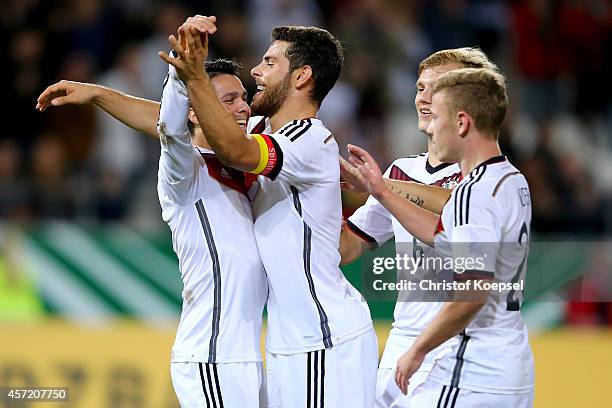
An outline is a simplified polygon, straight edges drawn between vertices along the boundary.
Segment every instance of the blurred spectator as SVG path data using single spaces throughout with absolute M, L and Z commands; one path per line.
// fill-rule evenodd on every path
M 367 147 L 384 167 L 393 159 L 424 149 L 424 137 L 416 129 L 413 105 L 417 63 L 435 49 L 477 44 L 500 65 L 508 77 L 512 108 L 501 140 L 505 151 L 527 175 L 534 199 L 534 231 L 550 233 L 573 232 L 593 234 L 611 231 L 605 220 L 612 220 L 611 195 L 612 106 L 609 93 L 610 77 L 605 69 L 612 63 L 611 26 L 612 6 L 606 0 L 520 0 L 512 3 L 499 0 L 420 0 L 411 2 L 368 0 L 339 0 L 328 2 L 313 0 L 176 0 L 171 2 L 135 0 L 120 2 L 105 0 L 7 0 L 0 3 L 0 34 L 5 40 L 0 46 L 7 57 L 0 71 L 9 80 L 5 122 L 0 139 L 15 141 L 0 145 L 0 217 L 42 216 L 134 220 L 136 214 L 158 214 L 153 187 L 159 150 L 157 144 L 123 126 L 91 106 L 67 106 L 39 114 L 33 108 L 37 94 L 55 80 L 99 81 L 125 92 L 157 100 L 167 68 L 156 53 L 169 47 L 167 39 L 189 14 L 215 14 L 219 19 L 219 30 L 211 41 L 211 56 L 229 57 L 245 64 L 242 77 L 249 92 L 254 88 L 248 71 L 257 62 L 270 42 L 270 30 L 276 25 L 322 25 L 342 40 L 347 60 L 340 80 L 323 104 L 321 116 L 337 138 L 343 154 L 348 141 Z M 27 177 L 19 163 L 32 163 L 32 172 Z M 565 137 L 571 141 L 570 148 L 559 146 Z M 566 122 L 580 124 L 576 129 L 566 127 Z
M 308 26 L 312 25 L 319 26 L 321 22 L 319 6 L 315 0 L 249 0 L 247 8 L 247 13 L 250 19 L 253 23 L 249 25 L 250 32 L 249 34 L 255 54 L 261 56 L 269 46 L 271 29 L 276 26 L 285 25 L 301 25 Z
M 145 137 L 115 119 L 98 108 L 96 112 L 98 125 L 94 153 L 96 167 L 101 168 L 103 172 L 110 169 L 121 178 L 130 179 L 143 169 L 145 162 Z M 140 75 L 140 61 L 137 47 L 132 44 L 122 48 L 112 69 L 99 78 L 99 82 L 103 85 L 133 95 L 139 96 L 145 94 Z M 163 79 L 163 75 L 157 82 L 159 88 Z
M 549 120 L 558 113 L 560 107 L 559 100 L 560 96 L 557 82 L 562 70 L 562 45 L 559 41 L 559 35 L 556 17 L 558 10 L 553 0 L 523 0 L 513 4 L 513 26 L 514 57 L 521 80 L 521 94 L 520 106 L 522 112 L 537 122 Z
M 76 215 L 75 200 L 75 189 L 72 180 L 69 176 L 69 164 L 64 146 L 57 137 L 49 135 L 43 135 L 34 146 L 32 154 L 32 188 L 31 203 L 34 216 L 41 219 L 67 219 L 72 218 Z
M 4 218 L 13 221 L 22 221 L 27 219 L 30 214 L 29 205 L 29 190 L 27 180 L 23 177 L 22 168 L 22 159 L 20 150 L 16 143 L 12 140 L 4 140 L 0 142 L 0 219 Z
M 176 33 L 178 28 L 184 21 L 188 15 L 187 11 L 180 5 L 176 3 L 170 2 L 156 6 L 152 26 L 154 30 L 152 34 L 141 44 L 137 57 L 140 65 L 140 81 L 142 84 L 144 93 L 140 96 L 155 100 L 159 100 L 161 93 L 161 84 L 168 71 L 168 67 L 158 55 L 159 50 L 169 50 L 168 36 Z

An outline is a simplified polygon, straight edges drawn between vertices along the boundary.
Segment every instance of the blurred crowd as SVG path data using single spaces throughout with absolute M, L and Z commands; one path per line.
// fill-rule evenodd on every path
M 251 94 L 255 86 L 248 73 L 267 48 L 271 29 L 277 25 L 318 25 L 334 33 L 345 45 L 346 61 L 341 79 L 323 104 L 321 117 L 343 146 L 349 141 L 367 147 L 384 166 L 396 158 L 425 150 L 425 137 L 417 131 L 414 107 L 416 72 L 419 61 L 437 49 L 479 45 L 501 68 L 509 80 L 511 107 L 501 140 L 505 154 L 526 174 L 532 191 L 534 216 L 533 229 L 539 233 L 603 235 L 612 232 L 612 109 L 610 89 L 612 2 L 605 0 L 529 0 L 523 1 L 469 0 L 335 0 L 188 0 L 178 1 L 118 0 L 4 0 L 0 5 L 0 31 L 3 62 L 0 66 L 8 89 L 0 135 L 0 219 L 23 221 L 43 219 L 66 219 L 92 223 L 116 220 L 154 228 L 161 223 L 155 188 L 159 147 L 154 140 L 131 130 L 93 106 L 68 106 L 41 113 L 34 109 L 36 98 L 47 86 L 61 79 L 99 83 L 144 98 L 158 99 L 167 68 L 156 52 L 169 49 L 167 39 L 190 14 L 218 15 L 219 30 L 211 41 L 211 56 L 232 58 L 243 64 L 242 80 Z

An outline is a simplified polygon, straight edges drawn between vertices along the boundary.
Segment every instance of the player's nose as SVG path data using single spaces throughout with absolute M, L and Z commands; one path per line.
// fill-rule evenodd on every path
M 251 69 L 251 73 L 250 71 L 252 77 L 256 78 L 261 76 L 261 72 L 260 68 L 261 64 L 259 64 Z

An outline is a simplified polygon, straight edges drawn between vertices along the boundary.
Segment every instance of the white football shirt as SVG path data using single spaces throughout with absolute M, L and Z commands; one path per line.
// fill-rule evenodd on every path
M 182 313 L 171 358 L 173 362 L 202 362 L 215 363 L 261 361 L 260 338 L 263 309 L 267 294 L 266 278 L 256 245 L 251 207 L 247 194 L 254 177 L 222 165 L 211 151 L 193 146 L 187 126 L 189 103 L 184 85 L 177 78 L 173 66 L 164 85 L 158 127 L 161 144 L 161 153 L 158 175 L 158 194 L 162 209 L 162 217 L 168 224 L 172 233 L 173 248 L 177 255 L 184 287 Z
M 269 280 L 267 350 L 273 353 L 290 354 L 329 348 L 364 333 L 372 328 L 368 306 L 360 294 L 344 277 L 339 267 L 340 256 L 338 250 L 341 225 L 341 199 L 339 179 L 338 147 L 335 140 L 319 119 L 313 118 L 291 121 L 273 134 L 268 122 L 257 116 L 249 121 L 249 131 L 260 143 L 262 159 L 255 172 L 261 174 L 259 180 L 260 188 L 252 206 L 255 219 L 255 234 L 259 251 Z
M 403 255 L 408 251 L 407 256 L 421 256 L 433 258 L 435 254 L 434 250 L 412 236 L 387 209 L 378 202 L 374 197 L 370 196 L 364 205 L 357 209 L 347 222 L 347 226 L 365 241 L 375 246 L 381 245 L 395 236 L 396 254 Z M 394 319 L 380 364 L 380 368 L 395 368 L 397 361 L 410 347 L 418 335 L 431 321 L 436 315 L 442 306 L 442 302 L 426 301 L 411 299 L 410 293 L 401 292 L 398 296 L 394 311 Z M 410 181 L 447 188 L 453 188 L 461 178 L 461 173 L 458 165 L 444 163 L 434 167 L 428 163 L 428 152 L 395 160 L 385 172 L 384 177 L 395 180 Z M 431 365 L 437 354 L 435 351 L 428 354 L 423 364 L 425 368 Z M 398 270 L 398 280 L 406 278 Z M 437 273 L 440 271 L 428 271 L 427 273 Z M 423 276 L 423 271 L 419 271 L 418 275 Z
M 485 161 L 474 169 L 458 184 L 444 208 L 435 234 L 435 248 L 449 256 L 468 256 L 473 259 L 482 258 L 484 267 L 478 270 L 455 274 L 455 281 L 465 281 L 479 277 L 493 278 L 495 282 L 508 283 L 519 283 L 525 278 L 529 243 L 531 215 L 531 202 L 528 184 L 523 175 L 501 155 Z M 494 292 L 495 297 L 490 298 L 459 337 L 459 343 L 454 346 L 453 352 L 436 364 L 431 373 L 431 378 L 445 384 L 474 391 L 505 394 L 518 394 L 532 391 L 534 384 L 533 358 L 528 341 L 528 333 L 519 311 L 522 298 L 522 291 L 509 290 L 502 293 Z

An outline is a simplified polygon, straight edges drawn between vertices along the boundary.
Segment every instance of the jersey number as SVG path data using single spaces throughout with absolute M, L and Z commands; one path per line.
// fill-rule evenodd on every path
M 423 248 L 419 245 L 418 246 L 419 241 L 415 238 L 413 236 L 413 257 L 416 261 L 420 263 L 423 259 L 422 259 L 424 256 L 424 252 Z
M 524 223 L 520 231 L 518 242 L 522 246 L 524 246 L 524 253 L 523 258 L 517 270 L 516 274 L 512 277 L 511 283 L 517 283 L 521 278 L 525 278 L 526 265 L 527 261 L 529 244 L 529 234 L 527 225 Z M 507 311 L 520 311 L 520 299 L 522 299 L 522 292 L 519 300 L 515 299 L 516 290 L 512 289 L 508 294 L 507 299 Z

